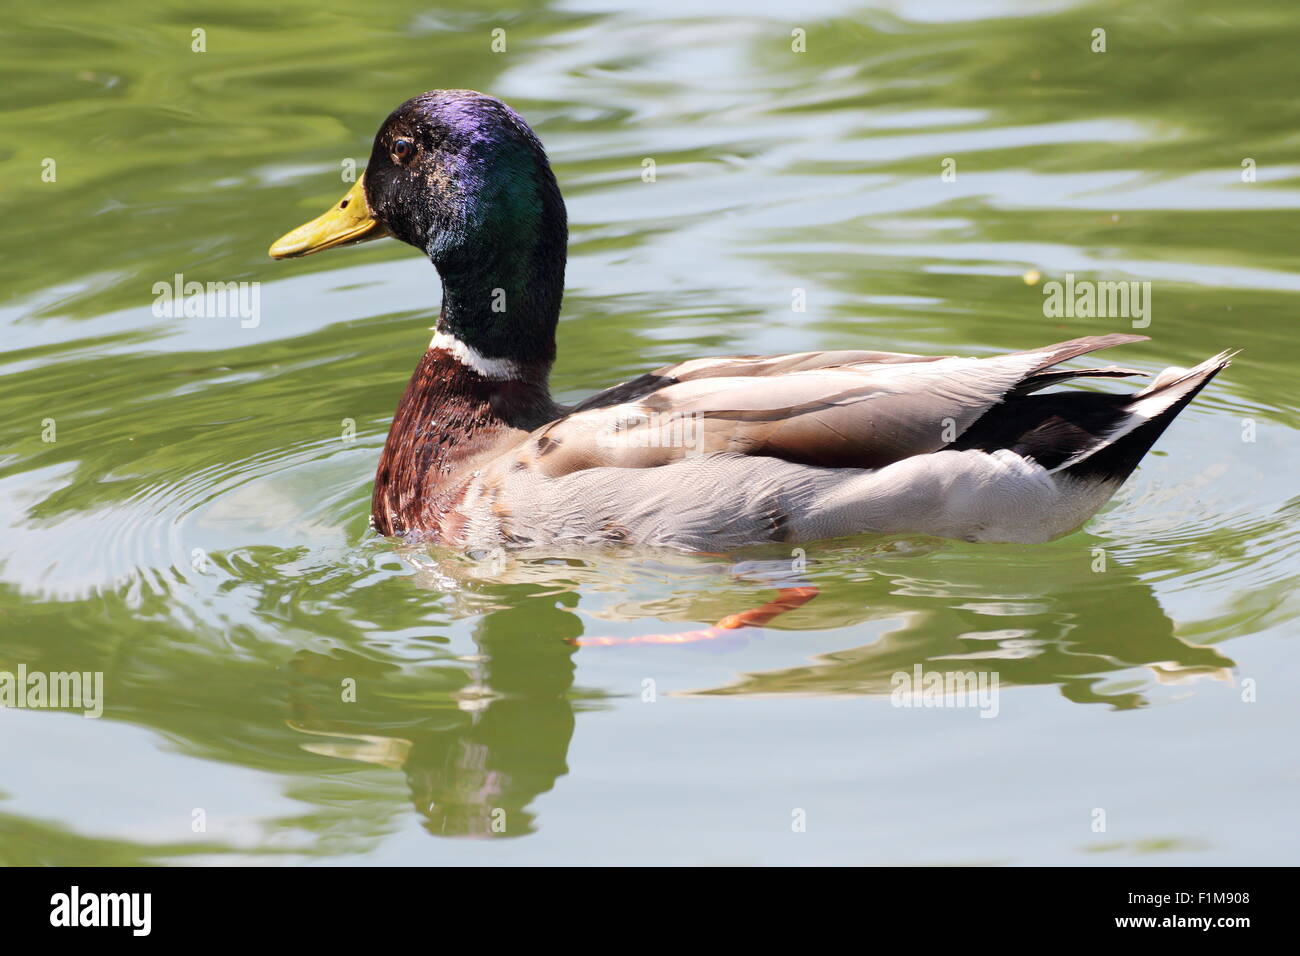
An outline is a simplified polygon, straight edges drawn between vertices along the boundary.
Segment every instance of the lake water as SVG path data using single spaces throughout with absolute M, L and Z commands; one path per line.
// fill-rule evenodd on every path
M 14 6 L 0 33 L 0 437 L 0 671 L 103 673 L 102 717 L 36 707 L 0 709 L 0 863 L 1279 864 L 1296 862 L 1300 703 L 1284 686 L 1297 675 L 1297 367 L 1300 21 L 1285 2 L 934 3 L 569 2 L 356 4 L 135 2 L 121 10 L 88 1 Z M 268 243 L 337 200 L 391 107 L 435 87 L 481 88 L 514 104 L 545 140 L 570 209 L 570 265 L 553 387 L 561 401 L 688 357 L 840 347 L 984 355 L 1131 327 L 1130 318 L 1046 318 L 1044 285 L 1065 278 L 1151 282 L 1149 341 L 1101 357 L 1150 372 L 1233 348 L 1244 351 L 1176 422 L 1109 507 L 1077 534 L 1037 547 L 865 538 L 725 558 L 636 553 L 535 555 L 501 560 L 398 546 L 367 531 L 370 483 L 391 414 L 439 309 L 437 276 L 415 251 L 392 240 L 287 263 L 267 259 Z M 762 630 L 702 643 L 578 646 L 573 639 L 686 631 L 769 599 L 794 570 L 821 595 Z M 257 319 L 155 315 L 154 285 L 187 280 L 260 283 Z M 997 676 L 995 707 L 894 707 L 895 675 L 917 671 Z

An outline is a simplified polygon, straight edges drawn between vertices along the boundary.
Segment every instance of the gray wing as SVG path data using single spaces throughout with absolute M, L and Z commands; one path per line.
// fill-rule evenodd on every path
M 1112 367 L 1067 373 L 1051 369 L 1059 363 L 1100 348 L 1144 340 L 1144 336 L 1114 334 L 1086 337 L 1033 350 L 985 358 L 936 357 L 876 352 L 811 352 L 763 358 L 741 357 L 698 360 L 669 366 L 589 398 L 563 418 L 533 433 L 510 459 L 510 467 L 554 477 L 591 467 L 655 467 L 695 453 L 727 452 L 771 457 L 795 463 L 833 467 L 875 468 L 945 447 L 1009 394 L 1028 392 L 1072 374 L 1111 376 L 1133 373 Z

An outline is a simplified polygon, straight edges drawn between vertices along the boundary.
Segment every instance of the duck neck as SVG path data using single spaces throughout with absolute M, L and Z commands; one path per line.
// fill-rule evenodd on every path
M 537 241 L 520 256 L 443 257 L 435 261 L 443 281 L 443 306 L 434 334 L 396 410 L 376 475 L 371 516 L 376 530 L 385 535 L 419 533 L 442 539 L 454 533 L 455 500 L 463 491 L 464 474 L 518 438 L 559 416 L 561 411 L 550 398 L 547 379 L 555 356 L 555 339 L 564 275 L 564 238 L 561 233 L 558 244 Z
M 443 304 L 436 331 L 445 340 L 458 342 L 471 354 L 487 365 L 512 368 L 517 377 L 545 387 L 556 353 L 555 337 L 564 286 L 567 230 L 561 206 L 559 215 L 543 215 L 531 231 L 522 228 L 528 219 L 500 227 L 511 235 L 496 235 L 497 230 L 486 229 L 472 242 L 431 256 L 443 281 Z

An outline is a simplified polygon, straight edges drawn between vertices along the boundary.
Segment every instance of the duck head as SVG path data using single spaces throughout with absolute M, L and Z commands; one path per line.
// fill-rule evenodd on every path
M 555 353 L 554 334 L 562 297 L 567 238 L 567 219 L 564 204 L 541 142 L 520 115 L 496 98 L 469 90 L 437 90 L 409 99 L 390 114 L 376 134 L 367 169 L 348 193 L 325 214 L 278 239 L 269 249 L 272 259 L 293 258 L 391 235 L 422 250 L 437 268 L 443 284 L 443 306 L 436 328 L 484 358 L 549 369 Z

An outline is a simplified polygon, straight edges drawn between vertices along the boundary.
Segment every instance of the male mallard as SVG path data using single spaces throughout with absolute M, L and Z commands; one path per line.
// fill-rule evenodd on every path
M 273 244 L 270 256 L 284 259 L 391 234 L 425 252 L 441 275 L 444 299 L 434 335 L 398 406 L 378 467 L 373 494 L 372 524 L 381 533 L 463 546 L 586 544 L 617 541 L 717 552 L 764 542 L 799 542 L 863 532 L 924 534 L 977 541 L 1040 542 L 1072 531 L 1108 500 L 1171 421 L 1230 359 L 1225 352 L 1189 369 L 1166 369 L 1147 389 L 1127 395 L 1080 392 L 1037 394 L 1043 387 L 1078 376 L 1119 377 L 1141 373 L 1113 366 L 1069 371 L 1054 366 L 1088 352 L 1147 338 L 1128 334 L 1098 335 L 988 358 L 939 357 L 874 351 L 818 351 L 776 356 L 696 359 L 658 369 L 567 408 L 554 403 L 547 389 L 564 281 L 567 233 L 565 205 L 541 143 L 519 114 L 495 98 L 471 90 L 428 91 L 398 107 L 379 129 L 365 173 L 337 206 Z

